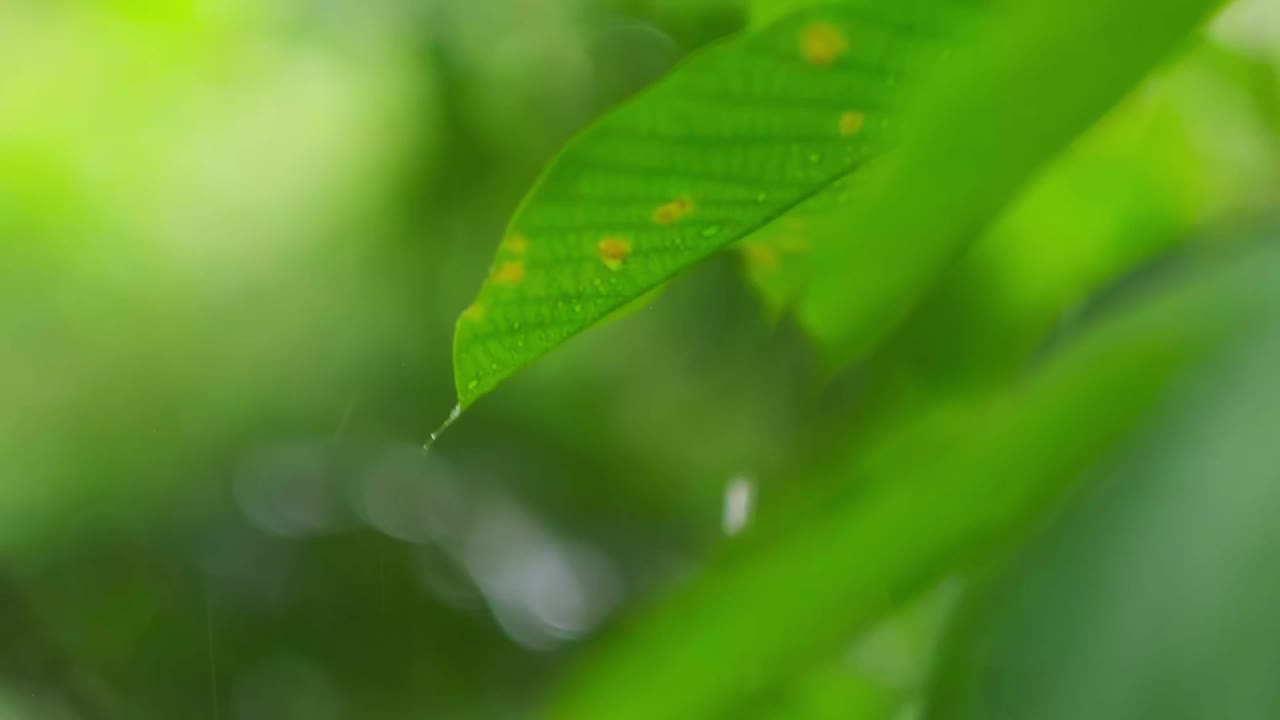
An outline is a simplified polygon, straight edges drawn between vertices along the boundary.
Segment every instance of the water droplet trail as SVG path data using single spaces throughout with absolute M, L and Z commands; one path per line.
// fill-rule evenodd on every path
M 461 414 L 461 406 L 459 402 L 450 412 L 447 418 L 438 429 L 430 434 L 430 438 L 427 442 L 423 444 L 423 454 L 428 453 L 443 434 L 448 429 L 457 421 Z

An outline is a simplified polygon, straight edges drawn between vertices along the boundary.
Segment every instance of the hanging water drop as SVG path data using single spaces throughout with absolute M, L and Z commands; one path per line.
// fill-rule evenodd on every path
M 460 403 L 455 405 L 446 419 L 438 429 L 430 434 L 430 439 L 423 446 L 423 452 L 426 453 L 430 451 L 432 447 L 443 433 L 457 421 L 462 411 Z M 479 382 L 474 380 L 468 385 L 468 389 L 473 389 Z

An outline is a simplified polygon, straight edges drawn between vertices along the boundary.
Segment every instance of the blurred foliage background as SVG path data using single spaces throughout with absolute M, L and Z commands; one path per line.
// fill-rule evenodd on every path
M 875 357 L 833 378 L 798 328 L 778 315 L 767 286 L 753 290 L 751 256 L 727 254 L 701 266 L 643 309 L 582 336 L 478 404 L 427 455 L 421 444 L 455 404 L 449 358 L 452 323 L 477 289 L 508 217 L 543 165 L 572 133 L 700 48 L 789 4 L 727 0 L 196 0 L 10 0 L 0 6 L 0 718 L 499 718 L 532 716 L 593 634 L 667 584 L 691 575 L 724 538 L 726 492 L 734 507 L 795 492 L 815 445 L 860 442 L 915 406 L 981 392 L 1011 375 L 1078 322 L 1105 287 L 1119 293 L 1157 256 L 1220 239 L 1270 213 L 1280 195 L 1280 9 L 1265 0 L 1241 1 L 1064 155 L 974 247 Z M 1007 603 L 990 641 L 1035 668 L 1035 653 L 1063 641 L 1075 682 L 1091 683 L 1092 655 L 1140 664 L 1138 644 L 1098 622 L 1126 623 L 1121 602 L 1063 600 L 1062 586 L 1106 596 L 1107 574 L 1074 556 L 1112 532 L 1137 573 L 1132 597 L 1160 597 L 1159 574 L 1185 572 L 1217 586 L 1213 553 L 1195 567 L 1153 563 L 1153 549 L 1179 541 L 1178 520 L 1137 521 L 1113 507 L 1205 508 L 1190 483 L 1154 502 L 1151 483 L 1136 483 L 1099 518 L 1078 507 L 1028 566 L 1074 568 L 1078 576 L 1045 572 L 988 604 Z M 853 644 L 851 667 L 819 669 L 778 702 L 786 717 L 843 717 L 855 703 L 877 703 L 866 683 L 898 692 L 922 686 L 943 618 L 961 590 L 952 582 L 923 598 L 904 620 Z M 981 717 L 1085 717 L 1084 711 L 1048 714 L 1034 679 L 1010 689 L 948 679 Z M 1231 448 L 1214 430 L 1250 425 L 1217 406 L 1200 425 L 1166 427 L 1150 456 L 1200 434 Z M 1203 521 L 1210 535 L 1278 502 L 1269 488 L 1263 502 L 1227 495 Z M 1097 646 L 1023 632 L 1048 611 L 1061 618 L 1061 635 L 1097 636 Z M 1169 626 L 1204 627 L 1192 601 L 1168 606 Z

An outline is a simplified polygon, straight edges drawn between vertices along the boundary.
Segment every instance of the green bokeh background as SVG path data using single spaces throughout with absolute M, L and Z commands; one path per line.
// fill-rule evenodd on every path
M 1265 1 L 1236 5 L 1046 172 L 870 361 L 832 377 L 802 332 L 752 286 L 731 252 L 702 265 L 643 308 L 581 336 L 478 403 L 425 455 L 421 446 L 455 403 L 450 363 L 452 323 L 477 290 L 509 216 L 546 161 L 575 130 L 673 67 L 685 55 L 787 4 L 725 0 L 198 0 L 10 0 L 0 6 L 0 720 L 96 718 L 502 718 L 531 716 L 598 630 L 696 567 L 721 542 L 725 487 L 747 482 L 761 501 L 797 491 L 796 460 L 832 436 L 857 438 L 916 406 L 983 391 L 1073 326 L 1094 295 L 1167 250 L 1221 242 L 1219 230 L 1267 214 L 1280 194 L 1280 12 Z M 863 639 L 852 654 L 870 673 L 818 670 L 781 703 L 786 717 L 832 717 L 877 699 L 859 685 L 889 666 L 890 688 L 918 687 L 950 589 L 944 586 L 903 619 L 901 632 Z M 1020 619 L 1052 607 L 1058 596 L 1033 577 L 992 633 L 1012 644 Z M 1027 691 L 991 690 L 1007 704 L 987 717 L 1038 717 L 1034 682 Z M 1173 426 L 1151 455 L 1198 431 Z M 1229 428 L 1242 421 L 1221 408 L 1205 422 Z M 1233 523 L 1243 510 L 1228 506 L 1206 522 Z

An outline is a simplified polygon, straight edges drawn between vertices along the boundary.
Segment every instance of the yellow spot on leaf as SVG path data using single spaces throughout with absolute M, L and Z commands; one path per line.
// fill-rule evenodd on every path
M 463 312 L 461 316 L 463 320 L 474 322 L 481 320 L 485 314 L 485 309 L 483 305 L 477 302 L 467 307 Z
M 829 65 L 844 55 L 848 48 L 848 42 L 842 30 L 829 22 L 815 22 L 805 27 L 801 35 L 801 50 L 806 61 L 811 64 L 818 65 Z
M 493 271 L 492 278 L 493 282 L 504 285 L 517 285 L 524 279 L 525 273 L 525 268 L 523 262 L 519 261 L 504 261 Z
M 811 245 L 807 236 L 803 234 L 788 234 L 781 237 L 777 244 L 778 250 L 785 254 L 805 254 L 811 250 Z
M 665 225 L 672 224 L 690 215 L 694 209 L 693 201 L 686 197 L 681 197 L 660 206 L 653 212 L 653 219 L 655 223 Z
M 516 233 L 506 237 L 501 246 L 507 251 L 515 255 L 523 255 L 527 251 L 529 243 L 528 237 L 520 233 Z
M 609 236 L 600 240 L 597 245 L 597 253 L 601 261 L 609 270 L 616 271 L 620 269 L 631 252 L 631 242 L 623 237 Z
M 847 137 L 853 136 L 862 130 L 865 124 L 865 115 L 857 111 L 847 111 L 842 114 L 839 121 L 839 130 L 841 135 Z
M 771 272 L 777 270 L 780 265 L 780 260 L 773 248 L 762 243 L 747 243 L 742 246 L 746 258 L 752 270 L 760 272 Z

